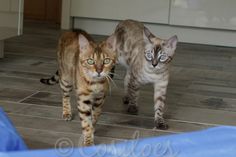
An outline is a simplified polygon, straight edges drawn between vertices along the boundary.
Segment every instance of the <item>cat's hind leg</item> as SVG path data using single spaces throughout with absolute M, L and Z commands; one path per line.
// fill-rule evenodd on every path
M 62 118 L 67 121 L 71 121 L 73 117 L 72 116 L 72 112 L 70 100 L 70 92 L 72 91 L 73 87 L 71 83 L 69 83 L 71 82 L 67 80 L 62 77 L 59 81 L 62 92 L 62 101 L 63 107 Z
M 127 112 L 131 114 L 137 114 L 138 112 L 138 102 L 139 90 L 140 86 L 134 76 L 135 75 L 133 75 L 128 72 L 127 73 L 125 77 L 124 87 L 125 89 L 125 95 L 123 99 L 123 103 L 128 105 Z

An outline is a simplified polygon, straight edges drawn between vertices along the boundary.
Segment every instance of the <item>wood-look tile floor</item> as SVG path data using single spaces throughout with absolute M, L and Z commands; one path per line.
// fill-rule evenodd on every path
M 134 134 L 138 132 L 140 138 L 153 136 L 157 136 L 199 130 L 220 125 L 236 125 L 236 48 L 232 48 L 180 43 L 173 61 L 171 69 L 171 76 L 167 94 L 166 117 L 170 127 L 167 131 L 153 130 L 153 86 L 147 85 L 142 88 L 139 104 L 139 115 L 130 115 L 126 113 L 126 107 L 122 105 L 123 87 L 124 68 L 118 66 L 115 81 L 117 87 L 113 86 L 112 91 L 106 101 L 103 112 L 96 127 L 96 144 L 103 143 L 109 143 L 126 139 L 132 139 Z M 0 105 L 5 110 L 24 139 L 29 147 L 33 149 L 44 148 L 53 148 L 57 140 L 63 138 L 69 138 L 77 148 L 81 134 L 80 122 L 76 110 L 74 110 L 75 118 L 72 122 L 65 122 L 61 117 L 61 97 L 58 85 L 52 86 L 47 86 L 39 83 L 39 79 L 43 77 L 49 77 L 57 70 L 56 53 L 57 40 L 61 32 L 57 26 L 45 24 L 27 22 L 24 27 L 24 35 L 6 40 L 5 45 L 5 58 L 0 59 Z M 98 40 L 104 39 L 104 36 L 93 36 Z M 76 105 L 74 97 L 73 98 L 74 109 Z

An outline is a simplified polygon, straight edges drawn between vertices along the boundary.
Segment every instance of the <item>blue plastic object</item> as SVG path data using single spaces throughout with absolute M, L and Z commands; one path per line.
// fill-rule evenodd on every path
M 23 150 L 27 150 L 27 148 L 24 142 L 17 132 L 13 125 L 10 121 L 7 116 L 1 108 L 0 109 L 0 152 L 16 151 Z
M 173 135 L 158 137 L 149 138 L 137 140 L 132 140 L 125 142 L 115 144 L 105 145 L 100 145 L 91 147 L 79 148 L 75 149 L 71 148 L 61 149 L 41 150 L 20 152 L 2 153 L 0 157 L 236 157 L 236 127 L 223 126 L 200 131 Z

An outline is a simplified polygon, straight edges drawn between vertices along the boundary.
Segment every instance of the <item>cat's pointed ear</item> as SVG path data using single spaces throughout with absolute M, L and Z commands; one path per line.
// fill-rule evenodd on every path
M 151 43 L 155 44 L 159 44 L 163 41 L 161 39 L 156 37 L 156 36 L 152 34 L 148 28 L 144 27 L 144 31 L 143 36 L 144 36 L 144 40 L 149 41 Z
M 79 35 L 78 39 L 79 45 L 80 52 L 81 51 L 88 49 L 89 45 L 89 41 L 88 40 L 84 35 L 80 34 Z
M 166 41 L 167 44 L 171 46 L 172 49 L 176 49 L 177 43 L 178 43 L 178 39 L 177 35 L 175 35 L 173 36 Z
M 111 35 L 107 38 L 106 43 L 107 47 L 112 50 L 115 51 L 116 47 L 115 43 L 116 45 L 116 38 L 115 34 L 113 34 Z
M 152 38 L 156 37 L 150 32 L 150 30 L 148 28 L 144 27 L 144 34 L 143 32 L 144 39 L 150 42 L 151 42 Z

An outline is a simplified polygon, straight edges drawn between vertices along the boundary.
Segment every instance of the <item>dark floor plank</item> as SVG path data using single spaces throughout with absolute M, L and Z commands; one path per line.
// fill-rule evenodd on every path
M 212 92 L 192 90 L 187 90 L 183 92 L 178 91 L 174 92 L 170 89 L 168 94 L 167 95 L 167 107 L 170 108 L 178 106 L 185 106 L 190 107 L 203 108 L 217 110 L 236 111 L 236 104 L 235 106 L 236 99 L 235 94 L 233 94 L 229 95 L 230 94 L 219 92 L 221 93 Z M 25 103 L 36 104 L 56 106 L 61 106 L 61 94 L 42 92 L 40 92 L 25 100 L 24 101 Z M 109 111 L 112 107 L 113 111 L 124 112 L 125 106 L 122 105 L 122 95 L 123 97 L 122 90 L 117 90 L 112 91 L 112 94 L 107 97 L 105 104 L 105 111 Z M 145 109 L 147 112 L 152 111 L 152 106 L 153 102 L 152 93 L 151 91 L 141 91 L 139 102 L 140 110 L 141 115 Z M 76 106 L 76 102 L 74 96 L 72 99 L 72 104 Z M 224 95 L 228 95 L 228 96 L 224 96 Z
M 48 78 L 49 76 L 48 74 L 33 72 L 22 70 L 23 71 L 17 70 L 19 71 L 13 70 L 9 70 L 11 69 L 6 70 L 0 69 L 0 76 L 16 77 L 19 78 L 26 78 L 38 80 L 41 78 Z
M 153 121 L 153 117 L 142 116 L 136 115 L 131 115 L 123 113 L 105 112 L 104 111 L 99 119 L 98 124 L 109 125 L 107 126 L 112 125 L 110 126 L 116 125 L 122 127 L 127 127 L 149 129 L 153 129 L 154 125 Z M 51 118 L 61 120 L 62 108 L 60 107 L 47 106 L 35 105 L 27 104 L 11 103 L 11 106 L 9 106 L 10 102 L 3 102 L 2 108 L 6 108 L 7 112 L 12 113 L 20 114 L 29 116 L 35 116 L 40 117 Z M 191 131 L 212 127 L 212 125 L 203 124 L 185 121 L 186 122 L 175 120 L 167 120 L 170 127 L 167 131 L 170 132 L 182 132 Z M 79 122 L 80 122 L 78 115 L 77 117 L 78 112 L 74 110 L 73 115 L 74 113 L 74 121 Z M 11 107 L 13 108 L 11 111 Z
M 10 88 L 0 88 L 0 100 L 13 101 L 18 102 L 24 99 L 29 96 L 30 96 L 35 93 L 35 91 L 27 90 L 18 89 Z
M 178 105 L 183 106 L 193 107 L 204 108 L 216 110 L 221 110 L 232 111 L 236 112 L 236 97 L 232 98 L 228 98 L 220 96 L 208 96 L 204 95 L 190 94 L 186 94 L 188 93 L 184 94 L 178 103 Z
M 167 115 L 170 119 L 174 119 L 186 121 L 204 123 L 216 125 L 231 125 L 235 126 L 236 125 L 236 121 L 235 120 L 236 116 L 235 112 L 226 111 L 220 110 L 207 109 L 188 107 L 184 107 L 180 106 L 182 107 L 174 107 L 170 109 L 167 110 Z
M 195 83 L 196 84 L 191 84 L 193 85 L 189 86 L 189 89 L 199 90 L 203 90 L 207 91 L 216 92 L 224 93 L 226 94 L 221 96 L 223 96 L 232 95 L 232 94 L 235 95 L 236 93 L 236 87 L 232 87 L 228 86 L 229 87 L 221 86 L 211 85 Z
M 4 56 L 6 57 L 2 59 L 1 58 L 0 66 L 0 70 L 2 70 L 4 72 L 11 71 L 23 72 L 48 74 L 53 73 L 56 71 L 57 67 L 56 59 L 54 59 L 42 57 L 27 56 L 21 55 L 8 54 Z
M 26 90 L 36 90 L 36 91 L 41 89 L 42 87 L 43 89 L 43 85 L 39 83 L 39 80 L 36 80 L 24 78 L 8 77 L 0 76 L 0 80 L 1 84 L 0 83 L 0 88 L 10 88 Z
M 22 127 L 35 129 L 53 131 L 57 132 L 70 133 L 77 133 L 81 134 L 81 131 L 80 122 L 76 121 L 67 122 L 61 119 L 47 118 L 32 116 L 27 116 L 22 114 L 18 114 L 10 113 L 8 115 L 13 122 L 16 127 Z M 133 135 L 137 132 L 139 133 L 139 138 L 147 137 L 152 136 L 158 136 L 166 134 L 170 134 L 170 132 L 165 132 L 156 130 L 126 127 L 119 126 L 117 125 L 97 124 L 96 127 L 96 131 L 95 136 L 114 138 L 121 139 L 132 139 Z

